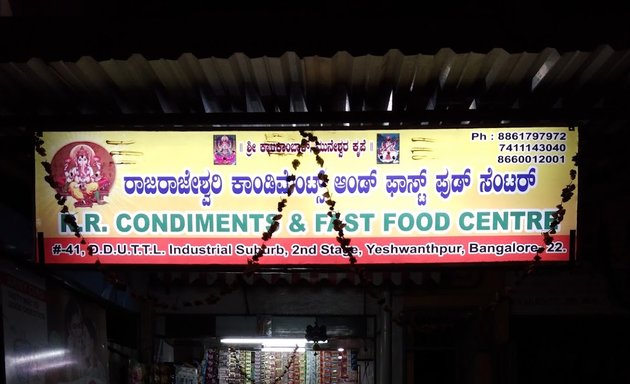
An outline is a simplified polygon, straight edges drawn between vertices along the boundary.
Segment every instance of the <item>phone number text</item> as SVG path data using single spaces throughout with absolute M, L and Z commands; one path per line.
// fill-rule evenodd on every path
M 497 163 L 502 164 L 562 164 L 566 163 L 566 157 L 563 155 L 552 155 L 548 154 L 542 155 L 531 155 L 497 155 Z
M 542 132 L 520 131 L 518 132 L 499 132 L 497 135 L 497 139 L 503 141 L 567 141 L 567 132 Z
M 565 143 L 554 143 L 556 144 L 548 143 L 527 143 L 511 144 L 499 143 L 499 151 L 502 152 L 564 152 L 568 149 Z

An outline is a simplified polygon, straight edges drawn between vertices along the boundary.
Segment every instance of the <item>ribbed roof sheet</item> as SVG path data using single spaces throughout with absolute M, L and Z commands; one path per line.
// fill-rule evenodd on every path
M 489 113 L 505 111 L 550 110 L 561 111 L 593 111 L 610 108 L 620 111 L 630 100 L 630 50 L 620 50 L 604 45 L 590 52 L 575 51 L 561 52 L 551 47 L 538 52 L 510 53 L 500 47 L 484 53 L 454 51 L 446 47 L 433 54 L 406 55 L 394 48 L 383 55 L 354 56 L 342 50 L 330 57 L 316 56 L 299 57 L 295 52 L 287 52 L 278 57 L 249 57 L 242 53 L 235 53 L 228 57 L 198 57 L 188 52 L 175 59 L 148 59 L 138 53 L 124 60 L 110 59 L 99 61 L 88 55 L 74 61 L 45 61 L 36 57 L 24 62 L 0 62 L 0 116 L 9 122 L 24 119 L 57 117 L 67 119 L 91 116 L 94 120 L 129 116 L 205 116 L 222 113 L 361 112 L 386 111 L 405 113 L 432 111 L 448 111 L 452 113 L 475 110 Z

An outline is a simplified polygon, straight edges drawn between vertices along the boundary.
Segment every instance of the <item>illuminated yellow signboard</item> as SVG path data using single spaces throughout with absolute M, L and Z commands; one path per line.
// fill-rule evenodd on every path
M 98 259 L 102 264 L 175 264 L 244 265 L 266 245 L 260 265 L 319 265 L 348 264 L 348 256 L 339 245 L 326 202 L 328 193 L 345 225 L 344 233 L 359 264 L 385 264 L 463 263 L 529 261 L 544 243 L 542 233 L 549 229 L 564 187 L 571 182 L 569 175 L 578 146 L 578 129 L 562 127 L 513 128 L 337 130 L 314 131 L 322 164 L 311 151 L 316 142 L 301 146 L 303 136 L 297 131 L 250 131 L 158 132 L 154 131 L 44 132 L 42 137 L 51 168 L 36 166 L 36 226 L 41 239 L 39 252 L 49 264 L 88 264 Z M 577 228 L 577 197 L 565 203 L 564 218 L 542 256 L 544 261 L 565 261 L 570 258 L 570 234 Z M 287 199 L 277 231 L 264 243 L 262 237 L 279 213 L 279 201 Z M 65 215 L 73 215 L 93 255 L 77 239 Z M 60 210 L 59 198 L 66 198 L 67 213 Z M 290 197 L 286 193 L 293 176 L 295 185 Z M 321 175 L 328 175 L 328 185 L 322 186 Z

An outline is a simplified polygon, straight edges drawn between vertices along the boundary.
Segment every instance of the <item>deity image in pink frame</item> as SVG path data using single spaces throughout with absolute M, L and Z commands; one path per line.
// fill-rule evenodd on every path
M 235 135 L 214 135 L 214 165 L 232 165 L 236 164 L 236 139 Z
M 400 150 L 399 143 L 400 143 L 399 134 L 378 134 L 377 137 L 377 160 L 376 158 L 378 164 L 398 164 L 400 161 L 399 154 Z

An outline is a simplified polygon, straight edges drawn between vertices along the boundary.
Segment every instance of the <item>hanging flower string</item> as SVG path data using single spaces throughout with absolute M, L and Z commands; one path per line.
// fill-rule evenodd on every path
M 336 209 L 336 201 L 332 199 L 332 195 L 328 186 L 329 180 L 329 176 L 323 171 L 318 174 L 321 186 L 326 189 L 323 195 L 325 202 L 328 207 L 327 215 L 333 220 L 333 229 L 337 232 L 336 239 L 348 261 L 353 268 L 353 272 L 358 276 L 360 284 L 363 286 L 369 296 L 377 300 L 377 302 L 386 312 L 391 312 L 391 308 L 384 295 L 379 295 L 379 291 L 374 287 L 366 269 L 357 265 L 357 260 L 354 254 L 354 249 L 350 245 L 352 240 L 345 236 L 344 229 L 347 225 L 340 219 L 341 215 L 340 211 Z M 304 147 L 311 143 L 315 144 L 311 147 L 311 151 L 316 157 L 316 161 L 320 168 L 324 169 L 324 160 L 319 154 L 319 142 L 317 136 L 305 131 L 299 131 L 303 138 L 301 144 Z M 298 152 L 298 156 L 301 156 L 302 152 Z M 294 168 L 296 163 L 294 159 Z M 298 166 L 300 161 L 297 161 Z
M 86 240 L 80 232 L 80 228 L 76 221 L 76 217 L 72 214 L 69 213 L 69 209 L 66 203 L 66 197 L 56 192 L 55 197 L 57 204 L 61 206 L 60 212 L 65 215 L 64 216 L 63 220 L 70 228 L 74 233 L 75 236 L 80 239 L 80 243 L 84 245 L 88 244 Z M 55 191 L 59 189 L 59 186 L 52 176 L 52 167 L 49 161 L 43 160 L 41 163 L 47 174 L 44 179 Z M 45 158 L 47 156 L 47 152 L 43 146 L 44 142 L 37 134 L 34 138 L 36 152 L 41 156 Z M 87 250 L 89 255 L 93 255 L 89 246 Z
M 340 218 L 340 212 L 335 209 L 336 202 L 331 197 L 330 191 L 328 187 L 329 179 L 328 175 L 323 171 L 318 174 L 318 179 L 321 187 L 326 189 L 322 196 L 324 197 L 325 203 L 328 207 L 327 215 L 333 219 L 333 227 L 337 234 L 336 239 L 340 246 L 343 252 L 348 257 L 350 264 L 355 264 L 357 260 L 353 254 L 353 250 L 350 246 L 350 239 L 346 238 L 343 230 L 346 225 Z M 277 207 L 278 214 L 273 217 L 268 229 L 262 235 L 262 243 L 256 255 L 248 260 L 249 269 L 248 273 L 253 272 L 259 265 L 260 258 L 262 258 L 267 247 L 267 243 L 279 228 L 283 210 L 287 206 L 288 198 L 294 193 L 296 176 L 292 174 L 286 177 L 287 185 L 287 195 L 278 202 Z M 308 148 L 315 157 L 315 159 L 320 168 L 324 168 L 324 160 L 320 155 L 319 142 L 317 136 L 301 130 L 300 134 L 302 137 L 300 145 L 300 151 L 295 155 L 300 158 Z M 294 159 L 291 164 L 294 171 L 297 171 L 301 163 L 298 159 Z
M 552 215 L 553 219 L 550 223 L 548 230 L 542 232 L 543 244 L 537 250 L 531 262 L 523 272 L 518 277 L 513 284 L 515 286 L 519 285 L 529 276 L 533 275 L 541 264 L 543 254 L 548 246 L 552 244 L 554 239 L 552 235 L 556 234 L 557 228 L 563 220 L 566 212 L 564 204 L 570 201 L 575 192 L 576 185 L 574 183 L 578 171 L 574 168 L 569 171 L 569 175 L 570 181 L 562 190 L 560 195 L 561 201 L 556 207 L 556 211 Z M 488 310 L 494 309 L 501 301 L 510 300 L 513 288 L 508 286 L 503 293 L 497 292 L 493 300 L 483 309 Z M 579 155 L 577 154 L 571 157 L 575 167 L 577 167 L 579 162 Z
M 518 284 L 525 276 L 533 274 L 536 267 L 540 265 L 542 255 L 548 246 L 552 244 L 554 239 L 552 235 L 556 234 L 557 229 L 561 222 L 563 221 L 566 211 L 564 204 L 570 201 L 574 194 L 576 187 L 574 183 L 577 175 L 576 169 L 570 169 L 569 174 L 570 182 L 563 188 L 560 195 L 562 201 L 556 206 L 556 210 L 552 215 L 553 219 L 548 230 L 542 233 L 544 246 L 540 246 L 533 258 L 533 261 L 528 268 L 526 272 L 516 283 Z M 578 156 L 577 154 L 571 158 L 577 168 L 578 162 Z
M 328 186 L 329 176 L 323 171 L 318 174 L 320 186 L 326 189 L 323 196 L 328 207 L 328 216 L 333 219 L 333 227 L 337 234 L 336 239 L 351 264 L 361 283 L 367 290 L 368 295 L 376 300 L 383 310 L 391 313 L 392 309 L 384 295 L 379 293 L 374 286 L 365 269 L 357 266 L 357 260 L 353 253 L 353 249 L 350 245 L 351 239 L 345 236 L 344 229 L 346 225 L 340 218 L 341 214 L 336 208 L 336 201 L 331 198 L 331 194 Z M 556 206 L 556 210 L 552 215 L 553 219 L 550 224 L 549 229 L 542 233 L 544 245 L 539 247 L 526 271 L 516 283 L 518 283 L 527 276 L 533 274 L 535 269 L 539 266 L 547 246 L 551 245 L 559 224 L 563 221 L 566 210 L 563 204 L 568 202 L 574 194 L 576 187 L 574 183 L 578 172 L 572 168 L 569 173 L 570 181 L 561 191 L 561 203 Z M 266 246 L 266 242 L 271 238 L 273 233 L 279 228 L 279 221 L 282 217 L 282 211 L 286 206 L 288 198 L 282 198 L 278 205 L 278 215 L 274 216 L 273 221 L 268 231 L 263 233 L 262 239 L 263 243 L 258 253 L 248 263 L 252 266 L 258 266 L 259 259 L 263 256 Z M 301 157 L 311 142 L 310 150 L 315 156 L 317 164 L 323 169 L 324 161 L 320 154 L 318 138 L 314 134 L 300 130 L 302 150 L 297 153 L 296 157 Z M 291 175 L 287 177 L 288 186 L 287 197 L 291 196 L 294 188 L 295 175 Z M 300 164 L 299 159 L 293 159 L 292 164 L 293 169 L 297 170 Z M 571 158 L 577 168 L 578 162 L 578 154 Z M 401 322 L 400 314 L 392 319 L 396 322 Z M 505 295 L 495 295 L 500 298 Z
M 342 214 L 336 208 L 336 201 L 332 199 L 332 195 L 329 186 L 329 177 L 325 171 L 318 172 L 318 178 L 320 186 L 326 190 L 322 195 L 325 201 L 327 207 L 327 216 L 332 219 L 332 226 L 336 234 L 336 239 L 343 253 L 353 267 L 353 271 L 359 279 L 361 285 L 365 288 L 368 295 L 377 300 L 377 303 L 382 306 L 385 311 L 391 312 L 391 308 L 383 294 L 379 295 L 379 291 L 374 287 L 370 278 L 366 270 L 357 265 L 357 259 L 354 254 L 354 249 L 350 245 L 352 240 L 345 236 L 344 228 L 347 226 L 340 218 Z M 248 268 L 245 274 L 252 274 L 259 266 L 259 262 L 267 247 L 266 243 L 272 238 L 273 234 L 279 228 L 283 210 L 286 208 L 288 199 L 292 194 L 295 188 L 296 175 L 292 174 L 287 177 L 287 195 L 278 202 L 277 209 L 278 213 L 272 218 L 272 222 L 267 231 L 263 232 L 262 237 L 262 243 L 257 254 L 248 260 Z M 320 143 L 317 136 L 310 132 L 299 130 L 301 137 L 300 150 L 291 164 L 295 172 L 301 164 L 299 159 L 308 149 L 315 156 L 315 160 L 318 166 L 323 170 L 325 163 L 320 154 Z
M 71 213 L 66 203 L 66 197 L 57 192 L 55 196 L 58 205 L 61 206 L 60 211 L 63 215 L 63 221 L 73 232 L 75 237 L 79 239 L 81 245 L 85 248 L 84 252 L 91 257 L 95 257 L 95 264 L 104 275 L 107 281 L 116 288 L 123 291 L 127 290 L 127 284 L 122 280 L 118 274 L 110 270 L 106 270 L 104 266 L 100 261 L 98 257 L 94 255 L 93 248 L 81 232 L 81 228 L 77 223 L 75 214 Z M 36 152 L 45 160 L 40 161 L 46 173 L 44 180 L 56 191 L 60 190 L 60 185 L 54 179 L 52 173 L 52 165 L 46 158 L 48 153 L 44 147 L 45 142 L 37 132 L 34 136 L 34 144 Z M 140 298 L 140 295 L 133 295 Z

